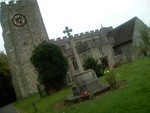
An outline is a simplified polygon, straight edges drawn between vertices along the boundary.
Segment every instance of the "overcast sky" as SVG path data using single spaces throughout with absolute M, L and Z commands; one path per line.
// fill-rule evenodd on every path
M 50 39 L 66 36 L 62 33 L 66 25 L 67 26 L 73 29 L 72 35 L 73 34 L 74 34 L 102 28 L 101 27 L 101 25 L 104 27 L 113 26 L 113 29 L 114 28 L 134 17 L 136 16 L 149 26 L 150 24 L 150 0 L 37 0 L 39 4 L 39 5 L 48 34 Z M 2 36 L 0 35 L 0 50 L 4 50 Z M 0 34 L 3 34 L 1 33 L 1 28 L 0 30 Z

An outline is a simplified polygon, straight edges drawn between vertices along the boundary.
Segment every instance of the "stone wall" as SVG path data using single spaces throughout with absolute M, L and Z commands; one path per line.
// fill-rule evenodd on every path
M 134 31 L 133 36 L 133 47 L 135 48 L 136 52 L 136 54 L 135 55 L 140 53 L 140 48 L 144 45 L 143 42 L 142 38 L 141 33 L 144 29 L 148 30 L 149 28 L 144 24 L 146 23 L 143 23 L 140 19 L 136 18 Z
M 3 31 L 3 35 L 4 43 L 9 62 L 11 70 L 12 76 L 12 80 L 15 90 L 16 94 L 18 98 L 26 97 L 32 94 L 37 92 L 37 73 L 34 68 L 30 61 L 30 58 L 35 47 L 44 40 L 48 40 L 48 36 L 44 25 L 42 19 L 36 0 L 22 0 L 14 3 L 13 1 L 12 1 L 7 4 L 4 2 L 1 3 L 1 23 Z M 13 23 L 12 19 L 15 14 L 21 14 L 25 16 L 27 21 L 25 25 L 20 27 L 15 26 Z
M 90 32 L 80 33 L 80 35 L 77 35 L 77 34 L 71 37 L 71 40 L 73 40 L 75 44 L 76 48 L 77 51 L 81 62 L 83 65 L 83 62 L 86 58 L 91 57 L 92 57 L 98 60 L 100 64 L 102 58 L 107 58 L 108 64 L 114 63 L 113 58 L 114 52 L 112 47 L 114 42 L 113 42 L 112 38 L 106 36 L 107 32 L 108 32 L 113 29 L 111 28 L 113 27 L 107 27 L 109 28 L 104 27 L 106 28 L 101 28 L 100 30 L 96 30 L 92 32 L 92 31 Z M 69 40 L 67 37 L 63 38 L 64 39 L 59 38 L 55 41 L 56 40 L 51 40 L 48 42 L 53 43 L 54 43 L 58 45 L 62 50 L 64 54 L 67 58 L 69 62 L 69 73 L 71 77 L 75 75 L 79 70 L 74 67 L 75 60 L 73 54 L 72 55 L 72 50 L 70 49 Z

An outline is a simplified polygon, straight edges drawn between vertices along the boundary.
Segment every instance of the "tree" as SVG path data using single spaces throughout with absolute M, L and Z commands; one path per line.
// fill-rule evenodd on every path
M 83 62 L 83 66 L 85 70 L 89 69 L 93 69 L 98 77 L 102 76 L 105 69 L 105 66 L 101 65 L 103 64 L 98 64 L 98 61 L 91 57 L 86 58 Z
M 11 80 L 11 74 L 9 68 L 7 57 L 4 53 L 5 52 L 0 52 L 0 99 L 1 101 L 0 106 L 7 104 L 16 100 L 15 92 L 14 91 Z
M 31 60 L 32 63 L 37 70 L 38 74 L 38 79 L 40 83 L 44 84 L 45 88 L 45 92 L 46 91 L 48 95 L 51 89 L 58 90 L 62 88 L 65 84 L 65 83 L 64 79 L 68 69 L 68 62 L 66 58 L 64 56 L 62 52 L 59 47 L 51 43 L 45 42 L 45 41 L 43 42 L 37 46 L 33 52 L 33 53 L 30 60 Z
M 141 32 L 141 37 L 143 42 L 143 46 L 141 46 L 140 50 L 142 54 L 143 52 L 144 56 L 147 56 L 147 52 L 150 51 L 150 38 L 148 29 L 143 29 Z

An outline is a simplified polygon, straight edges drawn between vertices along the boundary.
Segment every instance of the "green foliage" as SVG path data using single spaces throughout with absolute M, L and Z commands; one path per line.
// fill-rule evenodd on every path
M 63 104 L 62 102 L 66 96 L 71 94 L 71 90 L 69 89 L 65 89 L 63 90 L 58 92 L 44 98 L 40 98 L 39 95 L 34 95 L 20 101 L 15 102 L 15 106 L 16 106 L 18 110 L 19 108 L 20 113 L 34 113 L 35 109 L 32 104 L 34 101 L 37 111 L 36 113 L 55 113 L 61 109 L 62 106 L 63 108 Z M 56 103 L 59 102 L 58 104 Z M 62 113 L 61 111 L 60 113 Z
M 92 69 L 93 69 L 98 77 L 102 76 L 103 74 L 103 70 L 104 72 L 105 68 L 102 64 L 98 64 L 98 61 L 91 57 L 89 57 L 83 61 L 83 66 L 85 70 Z
M 19 109 L 20 113 L 33 113 L 34 111 L 33 107 L 32 106 L 32 101 L 36 102 L 37 107 L 39 111 L 36 112 L 39 113 L 88 113 L 149 113 L 150 109 L 150 81 L 150 70 L 149 72 L 150 66 L 150 62 L 149 58 L 145 58 L 136 61 L 131 65 L 126 64 L 122 65 L 117 68 L 115 68 L 114 72 L 120 73 L 116 76 L 117 81 L 125 80 L 128 82 L 125 84 L 120 88 L 112 92 L 108 92 L 102 95 L 98 96 L 92 100 L 87 101 L 72 105 L 73 106 L 63 106 L 62 102 L 67 95 L 68 97 L 71 93 L 72 95 L 71 90 L 64 90 L 42 99 L 37 95 L 36 96 L 32 96 L 21 101 L 22 102 L 17 102 L 16 101 L 15 106 Z M 103 76 L 99 78 L 102 79 L 100 78 L 104 78 L 107 76 Z
M 26 99 L 21 101 L 20 103 L 16 102 L 15 106 L 16 105 L 19 110 L 24 112 L 19 112 L 22 113 L 33 113 L 33 108 L 31 104 L 32 101 L 36 102 L 37 106 L 39 110 L 37 113 L 84 113 L 149 113 L 150 109 L 150 82 L 149 84 L 150 78 L 150 70 L 149 72 L 150 67 L 150 63 L 149 58 L 144 58 L 133 62 L 133 65 L 124 64 L 115 69 L 114 71 L 119 73 L 120 74 L 116 76 L 117 81 L 126 80 L 127 80 L 127 83 L 120 88 L 116 90 L 108 92 L 105 94 L 96 97 L 95 99 L 72 105 L 73 106 L 63 106 L 62 102 L 66 96 L 68 96 L 71 94 L 71 90 L 66 90 L 66 89 L 51 96 L 41 99 L 37 96 L 30 97 Z M 107 76 L 102 76 L 103 79 Z M 101 76 L 100 79 L 101 81 Z
M 118 87 L 117 82 L 115 77 L 116 75 L 114 71 L 109 69 L 105 69 L 104 74 L 105 72 L 106 77 L 106 81 L 109 83 L 110 87 L 111 90 L 119 88 Z
M 150 47 L 150 38 L 148 29 L 143 29 L 142 33 L 141 31 L 141 36 L 144 43 L 145 48 L 146 47 Z
M 37 46 L 33 52 L 33 54 L 31 58 L 31 61 L 35 68 L 37 69 L 38 73 L 38 78 L 41 83 L 44 84 L 47 92 L 48 93 L 50 89 L 53 89 L 58 90 L 64 85 L 64 81 L 66 73 L 68 69 L 68 63 L 66 58 L 64 57 L 62 52 L 59 47 L 53 44 L 47 42 L 43 42 Z
M 7 57 L 4 53 L 5 52 L 0 52 L 0 98 L 1 102 L 0 105 L 1 106 L 10 102 L 14 101 L 16 97 L 15 96 L 14 90 L 12 85 L 11 78 L 11 74 L 9 68 Z
M 144 54 L 144 56 L 147 56 L 148 55 L 147 52 L 150 51 L 150 38 L 148 29 L 143 29 L 141 32 L 141 37 L 143 41 L 143 47 L 141 44 L 140 51 L 140 52 Z
M 5 76 L 10 75 L 10 72 L 8 63 L 7 56 L 3 53 L 5 52 L 0 52 L 0 75 Z

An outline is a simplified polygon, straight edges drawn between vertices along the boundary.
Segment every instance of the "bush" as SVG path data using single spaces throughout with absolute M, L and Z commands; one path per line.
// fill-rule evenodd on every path
M 83 66 L 85 70 L 92 69 L 94 70 L 97 76 L 98 77 L 102 76 L 105 69 L 105 66 L 101 65 L 103 64 L 98 64 L 98 61 L 91 57 L 89 57 L 83 61 Z
M 117 89 L 118 88 L 117 81 L 116 80 L 114 71 L 109 69 L 105 69 L 104 73 L 106 74 L 106 80 L 109 84 L 110 85 L 110 89 Z
M 50 89 L 57 90 L 61 89 L 65 84 L 65 83 L 64 79 L 68 69 L 68 62 L 66 58 L 64 57 L 62 52 L 59 47 L 51 43 L 45 42 L 43 42 L 37 46 L 33 52 L 33 54 L 31 58 L 31 61 L 35 68 L 37 69 L 38 73 L 38 78 L 39 82 L 45 85 L 45 89 L 47 93 L 48 95 L 50 90 Z

